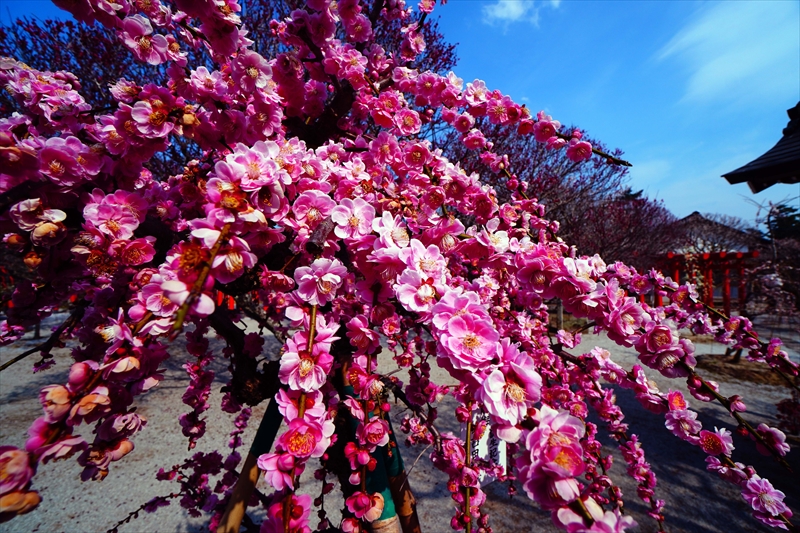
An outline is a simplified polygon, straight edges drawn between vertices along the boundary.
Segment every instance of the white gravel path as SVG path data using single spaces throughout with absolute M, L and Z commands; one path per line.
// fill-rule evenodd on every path
M 177 490 L 177 484 L 155 480 L 155 472 L 161 467 L 168 468 L 190 456 L 176 419 L 188 409 L 181 401 L 187 378 L 180 366 L 186 359 L 182 341 L 172 344 L 166 379 L 156 388 L 137 400 L 138 412 L 149 418 L 145 430 L 134 438 L 136 449 L 122 461 L 113 464 L 109 475 L 103 482 L 79 482 L 80 468 L 73 459 L 41 466 L 33 484 L 44 500 L 38 510 L 0 525 L 0 532 L 84 533 L 103 532 L 153 496 Z M 709 532 L 770 531 L 749 516 L 748 507 L 736 489 L 704 471 L 704 455 L 700 450 L 672 436 L 663 426 L 663 418 L 650 415 L 638 405 L 630 390 L 618 390 L 617 398 L 634 433 L 638 433 L 659 481 L 657 496 L 666 500 L 666 530 L 674 532 Z M 48 384 L 65 382 L 70 360 L 67 349 L 55 350 L 57 365 L 53 369 L 34 375 L 29 372 L 35 356 L 0 373 L 0 444 L 23 447 L 28 426 L 41 413 L 37 398 L 39 389 Z M 509 499 L 506 484 L 492 483 L 486 486 L 488 497 L 485 509 L 490 513 L 495 532 L 557 531 L 547 513 L 537 509 L 522 493 Z M 425 532 L 448 532 L 452 507 L 444 475 L 433 468 L 425 452 L 410 473 L 411 484 L 417 496 L 422 524 Z M 735 381 L 723 383 L 723 394 L 740 394 L 748 403 L 747 417 L 755 426 L 762 421 L 775 426 L 775 403 L 788 396 L 788 389 Z M 772 460 L 757 453 L 752 443 L 737 437 L 735 459 L 755 466 L 760 473 L 787 494 L 787 504 L 800 512 L 800 482 L 797 474 L 789 474 Z M 142 513 L 138 519 L 119 528 L 123 532 L 205 531 L 205 519 L 190 517 L 176 502 L 151 514 Z M 226 450 L 233 417 L 219 410 L 220 387 L 224 384 L 219 377 L 213 386 L 207 435 L 199 441 L 196 451 Z M 654 521 L 646 516 L 646 507 L 635 497 L 635 485 L 624 473 L 624 463 L 613 445 L 609 448 L 616 462 L 611 474 L 624 490 L 628 511 L 639 523 L 638 532 L 656 531 Z M 618 363 L 629 369 L 635 362 L 635 351 L 618 347 L 602 336 L 584 335 L 583 352 L 596 345 L 609 349 Z M 720 408 L 692 400 L 705 427 L 722 426 L 734 430 L 733 420 Z M 0 364 L 38 343 L 28 337 L 0 350 Z M 452 413 L 454 403 L 446 400 L 441 408 L 441 430 L 459 433 Z M 251 424 L 243 437 L 248 448 L 266 405 L 256 406 Z M 411 467 L 422 448 L 402 449 L 407 469 Z M 686 391 L 684 384 L 653 376 L 663 390 L 672 388 Z M 794 451 L 788 457 L 795 473 L 800 471 L 800 452 Z M 326 499 L 332 518 L 341 500 L 332 495 Z M 452 378 L 437 369 L 433 377 L 441 383 L 452 383 Z M 49 318 L 41 329 L 44 337 L 59 317 Z M 303 484 L 311 494 L 320 490 L 317 482 Z M 712 345 L 698 344 L 698 353 L 708 353 Z M 310 480 L 313 467 L 308 467 L 303 481 Z M 222 343 L 213 344 L 220 350 Z

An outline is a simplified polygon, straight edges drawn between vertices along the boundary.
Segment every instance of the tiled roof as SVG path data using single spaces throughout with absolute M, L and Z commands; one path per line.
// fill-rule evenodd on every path
M 731 184 L 746 182 L 753 193 L 759 192 L 777 183 L 791 184 L 800 182 L 800 102 L 795 107 L 787 111 L 790 120 L 787 126 L 783 131 L 783 136 L 775 146 L 759 157 L 745 165 L 722 176 Z

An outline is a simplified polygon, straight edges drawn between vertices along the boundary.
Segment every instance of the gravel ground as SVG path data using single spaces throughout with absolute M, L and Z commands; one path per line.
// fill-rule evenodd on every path
M 155 471 L 182 462 L 188 455 L 185 439 L 178 430 L 177 416 L 189 409 L 180 401 L 187 380 L 180 365 L 187 359 L 181 340 L 171 346 L 172 357 L 167 363 L 166 379 L 157 387 L 137 400 L 138 412 L 149 419 L 145 430 L 134 438 L 136 451 L 114 465 L 103 482 L 80 483 L 80 468 L 73 459 L 40 466 L 33 486 L 44 499 L 38 510 L 0 525 L 0 532 L 65 532 L 88 533 L 105 531 L 151 497 L 177 490 L 177 484 L 155 480 Z M 729 532 L 770 530 L 752 519 L 738 489 L 705 472 L 703 452 L 671 435 L 663 425 L 663 418 L 650 415 L 636 402 L 631 391 L 617 390 L 617 399 L 633 432 L 639 435 L 658 480 L 657 496 L 666 500 L 666 530 L 673 532 Z M 55 350 L 57 366 L 38 375 L 29 373 L 33 357 L 0 373 L 0 444 L 23 447 L 28 426 L 41 413 L 37 398 L 39 389 L 51 383 L 65 383 L 70 360 L 67 349 Z M 427 450 L 418 447 L 402 449 L 412 486 L 418 499 L 421 522 L 425 532 L 448 532 L 453 510 L 444 475 L 432 467 Z M 539 510 L 522 494 L 509 498 L 506 484 L 494 482 L 484 486 L 488 496 L 486 508 L 495 532 L 556 532 L 548 513 Z M 775 403 L 789 395 L 788 389 L 730 380 L 721 385 L 724 395 L 740 394 L 748 404 L 747 419 L 756 426 L 760 421 L 776 426 Z M 773 460 L 758 454 L 753 443 L 737 437 L 734 459 L 752 465 L 787 495 L 786 504 L 800 511 L 800 483 L 795 475 L 784 470 Z M 121 532 L 205 531 L 205 520 L 191 517 L 175 503 L 152 514 L 142 513 L 137 519 L 119 528 Z M 218 379 L 213 386 L 207 435 L 199 441 L 196 451 L 226 450 L 233 417 L 219 410 L 219 390 L 224 381 Z M 635 484 L 624 474 L 624 461 L 606 438 L 606 451 L 614 455 L 615 465 L 610 475 L 623 488 L 627 511 L 640 525 L 634 531 L 645 532 L 657 531 L 655 522 L 646 516 L 646 507 L 635 497 Z M 635 362 L 635 351 L 616 346 L 603 336 L 585 335 L 582 346 L 587 352 L 593 345 L 609 349 L 618 363 L 629 369 Z M 691 405 L 699 411 L 704 427 L 726 427 L 733 430 L 733 421 L 722 408 L 694 400 Z M 40 342 L 29 336 L 13 345 L 0 348 L 0 364 Z M 446 401 L 441 409 L 440 430 L 460 433 L 452 413 L 456 404 Z M 244 433 L 244 443 L 250 443 L 266 405 L 254 407 L 251 427 Z M 313 494 L 320 488 L 311 478 L 312 465 L 305 471 L 303 487 Z M 724 352 L 724 347 L 698 342 L 698 354 Z M 683 384 L 652 376 L 664 390 L 671 388 L 686 391 Z M 334 494 L 328 497 L 330 517 L 335 519 L 340 499 Z M 793 451 L 787 456 L 794 472 L 800 471 L 800 453 Z M 42 326 L 43 336 L 64 317 L 49 318 Z M 437 369 L 433 380 L 450 384 L 453 379 Z M 396 420 L 403 416 L 399 409 L 393 415 Z M 800 439 L 790 438 L 791 444 L 798 445 Z M 221 349 L 222 343 L 215 341 L 214 347 Z M 798 357 L 793 344 L 792 357 Z M 251 513 L 260 522 L 258 513 Z

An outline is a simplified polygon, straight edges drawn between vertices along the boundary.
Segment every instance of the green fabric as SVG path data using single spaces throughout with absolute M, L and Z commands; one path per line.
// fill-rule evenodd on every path
M 390 432 L 390 442 L 388 446 L 384 447 L 386 470 L 389 477 L 395 477 L 401 474 L 404 470 L 404 464 L 392 425 L 391 421 L 388 417 L 386 420 L 389 426 Z M 389 457 L 389 451 L 391 448 L 391 457 Z
M 269 453 L 276 437 L 283 419 L 279 411 L 277 402 L 273 397 L 270 402 L 261 421 L 249 453 L 257 457 L 263 454 Z
M 366 491 L 369 493 L 380 493 L 384 501 L 384 506 L 383 511 L 378 520 L 385 520 L 397 515 L 396 509 L 389 485 L 389 475 L 393 476 L 397 474 L 390 474 L 388 468 L 395 472 L 398 462 L 399 453 L 393 452 L 393 457 L 387 462 L 387 445 L 376 449 L 371 455 L 376 461 L 376 468 L 372 471 L 367 470 L 366 481 Z M 358 426 L 358 420 L 347 412 L 348 420 L 351 431 L 351 435 L 355 435 L 355 432 Z M 355 398 L 354 387 L 345 385 L 344 390 L 345 395 L 351 397 Z M 402 458 L 399 463 L 402 471 Z
M 390 518 L 396 515 L 396 511 L 394 501 L 389 487 L 387 471 L 385 459 L 385 447 L 377 448 L 371 456 L 376 460 L 376 468 L 372 471 L 367 470 L 366 483 L 366 489 L 369 494 L 379 492 L 382 496 L 384 500 L 384 506 L 383 511 L 378 520 L 382 520 Z
M 378 520 L 388 519 L 396 515 L 396 509 L 389 485 L 389 476 L 394 477 L 400 474 L 404 468 L 403 463 L 391 423 L 387 418 L 390 430 L 390 442 L 394 443 L 391 458 L 388 453 L 389 446 L 380 447 L 371 455 L 376 461 L 376 468 L 372 471 L 367 471 L 366 482 L 366 490 L 370 493 L 380 492 L 384 500 L 384 509 Z M 278 409 L 277 401 L 271 399 L 262 419 L 250 450 L 251 454 L 257 457 L 270 451 L 278 432 L 283 419 Z M 351 432 L 354 435 L 358 425 L 358 421 L 348 413 L 348 419 Z M 344 391 L 346 396 L 355 397 L 353 386 L 345 386 Z

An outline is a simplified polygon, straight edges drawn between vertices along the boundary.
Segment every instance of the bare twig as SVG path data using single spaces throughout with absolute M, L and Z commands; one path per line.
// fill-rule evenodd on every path
M 441 435 L 432 423 L 428 423 L 428 417 L 424 414 L 419 406 L 415 405 L 410 402 L 402 389 L 395 384 L 392 380 L 387 377 L 382 377 L 381 381 L 395 396 L 398 399 L 405 404 L 407 408 L 423 421 L 431 432 L 434 438 L 435 451 L 440 454 L 442 450 Z
M 28 350 L 0 366 L 0 371 L 4 370 L 14 364 L 22 360 L 33 353 L 40 352 L 47 354 L 53 349 L 63 333 L 68 330 L 72 330 L 82 317 L 85 311 L 85 305 L 81 303 L 73 312 L 45 342 L 40 344 L 35 347 Z

